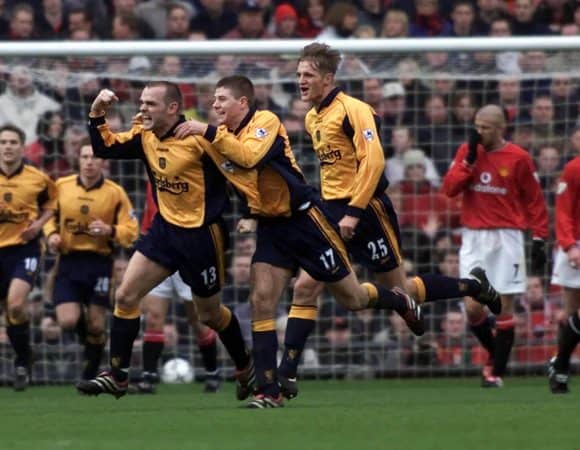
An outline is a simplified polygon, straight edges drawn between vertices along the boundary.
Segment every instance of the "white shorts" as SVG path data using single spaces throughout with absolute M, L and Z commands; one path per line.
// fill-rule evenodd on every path
M 573 288 L 577 289 L 580 288 L 580 268 L 573 268 L 570 266 L 566 252 L 562 249 L 558 248 L 554 262 L 551 283 L 557 285 L 569 288 Z
M 459 255 L 460 265 L 460 274 L 462 278 L 468 277 L 470 271 L 475 267 L 479 266 L 486 270 L 487 276 L 494 288 L 501 294 L 520 294 L 525 292 L 526 286 L 526 267 L 524 243 L 524 235 L 521 230 L 511 229 L 498 229 L 482 230 L 462 229 L 462 243 Z
M 149 295 L 154 295 L 163 298 L 172 299 L 177 297 L 185 301 L 192 301 L 192 296 L 191 287 L 184 282 L 177 271 L 175 273 L 164 280 L 149 292 Z

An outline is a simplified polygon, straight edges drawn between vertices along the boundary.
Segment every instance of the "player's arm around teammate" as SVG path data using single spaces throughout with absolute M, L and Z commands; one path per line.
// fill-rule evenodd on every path
M 29 339 L 29 318 L 27 304 L 27 297 L 32 288 L 40 263 L 39 234 L 43 226 L 53 215 L 56 208 L 56 189 L 54 184 L 46 174 L 26 163 L 23 157 L 25 137 L 23 130 L 11 125 L 4 125 L 0 130 L 0 301 L 6 301 L 7 333 L 16 355 L 14 362 L 15 366 L 14 389 L 19 390 L 25 389 L 29 381 L 29 373 L 32 357 Z
M 80 341 L 85 346 L 82 379 L 88 380 L 94 378 L 97 374 L 106 340 L 105 329 L 106 314 L 109 304 L 113 261 L 112 252 L 115 245 L 129 247 L 138 237 L 138 226 L 130 200 L 122 187 L 104 177 L 103 170 L 104 160 L 94 157 L 92 148 L 87 141 L 80 149 L 79 160 L 80 174 L 60 178 L 56 183 L 58 194 L 58 209 L 56 217 L 44 226 L 49 251 L 59 253 L 54 286 L 53 301 L 56 305 L 57 321 L 63 329 L 76 331 Z

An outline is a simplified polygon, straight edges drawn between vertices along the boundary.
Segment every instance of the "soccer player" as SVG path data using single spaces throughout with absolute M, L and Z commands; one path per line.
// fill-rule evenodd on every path
M 312 139 L 314 149 L 320 161 L 320 174 L 322 199 L 332 221 L 336 223 L 352 257 L 375 274 L 375 278 L 381 286 L 404 290 L 421 303 L 467 295 L 471 295 L 496 310 L 500 307 L 499 297 L 488 281 L 483 270 L 476 268 L 466 278 L 458 279 L 430 274 L 421 275 L 407 281 L 402 266 L 398 220 L 390 200 L 385 191 L 388 185 L 384 172 L 385 162 L 378 131 L 378 118 L 371 106 L 344 93 L 336 86 L 335 76 L 340 60 L 339 53 L 325 44 L 313 43 L 303 49 L 298 63 L 297 74 L 301 99 L 314 105 L 305 118 L 305 127 Z M 294 286 L 294 294 L 285 335 L 285 348 L 279 371 L 279 379 L 286 397 L 291 398 L 297 395 L 296 375 L 300 357 L 307 339 L 314 328 L 317 315 L 317 299 L 324 286 L 302 271 Z
M 138 224 L 130 200 L 122 187 L 103 176 L 104 160 L 95 157 L 88 141 L 80 148 L 79 161 L 80 174 L 59 178 L 56 182 L 58 205 L 57 214 L 43 227 L 49 250 L 54 253 L 59 253 L 54 285 L 53 301 L 56 306 L 57 323 L 65 330 L 76 330 L 80 341 L 84 346 L 84 363 L 81 378 L 88 381 L 97 375 L 106 341 L 105 327 L 106 313 L 110 305 L 110 293 L 113 262 L 112 252 L 115 245 L 129 248 L 138 237 Z
M 39 234 L 43 226 L 53 215 L 56 208 L 56 191 L 55 186 L 48 176 L 23 160 L 25 135 L 21 129 L 12 125 L 5 125 L 0 128 L 0 300 L 6 304 L 7 332 L 11 344 L 15 352 L 13 388 L 17 391 L 25 390 L 29 383 L 29 375 L 32 362 L 32 354 L 29 341 L 30 330 L 27 303 L 27 297 L 32 288 L 39 265 L 40 255 Z
M 567 316 L 565 321 L 561 323 L 558 336 L 558 355 L 549 361 L 549 385 L 553 394 L 568 393 L 568 381 L 571 356 L 580 339 L 580 157 L 576 157 L 566 165 L 558 185 L 555 210 L 556 218 L 556 236 L 558 247 L 553 270 L 552 283 L 564 287 L 563 294 Z
M 101 91 L 94 100 L 89 115 L 89 131 L 95 155 L 103 158 L 140 159 L 144 162 L 153 187 L 158 209 L 148 233 L 138 241 L 122 281 L 115 293 L 115 307 L 110 330 L 110 369 L 92 380 L 79 382 L 76 389 L 87 395 L 111 394 L 118 398 L 126 394 L 132 347 L 140 327 L 140 301 L 148 292 L 177 270 L 195 295 L 200 319 L 217 332 L 236 366 L 237 397 L 243 400 L 249 396 L 254 379 L 254 365 L 242 337 L 238 320 L 229 309 L 221 304 L 219 294 L 224 277 L 224 252 L 227 234 L 221 216 L 227 204 L 226 178 L 246 196 L 250 211 L 259 207 L 256 172 L 232 167 L 204 139 L 193 137 L 181 140 L 174 137 L 173 132 L 177 125 L 186 119 L 181 115 L 182 97 L 179 88 L 173 83 L 161 81 L 148 84 L 141 93 L 139 110 L 142 124 L 134 124 L 129 132 L 112 133 L 105 120 L 106 111 L 117 98 L 113 92 L 106 89 Z
M 277 361 L 276 308 L 280 297 L 296 270 L 301 267 L 315 279 L 326 283 L 327 287 L 340 303 L 354 310 L 370 308 L 396 310 L 416 334 L 424 334 L 424 327 L 420 309 L 412 298 L 400 290 L 391 290 L 373 283 L 360 284 L 351 268 L 346 249 L 337 229 L 322 212 L 317 192 L 306 183 L 293 155 L 286 131 L 279 118 L 269 111 L 257 111 L 254 106 L 254 89 L 250 80 L 243 76 L 229 76 L 221 79 L 216 85 L 214 107 L 220 124 L 219 128 L 191 119 L 177 128 L 175 136 L 202 135 L 215 146 L 220 153 L 239 166 L 258 168 L 258 184 L 261 202 L 257 223 L 257 246 L 253 257 L 250 301 L 252 309 L 252 335 L 258 394 L 248 404 L 248 408 L 273 408 L 283 406 L 283 399 L 277 377 Z M 241 219 L 237 230 L 251 231 L 253 227 L 247 219 Z M 300 314 L 310 314 L 310 308 L 300 308 Z
M 179 298 L 183 302 L 188 321 L 194 332 L 202 358 L 206 374 L 204 391 L 210 393 L 218 392 L 220 382 L 220 377 L 217 359 L 217 337 L 215 332 L 200 321 L 194 304 L 190 287 L 186 284 L 178 273 L 175 273 L 163 281 L 145 296 L 142 302 L 142 308 L 145 318 L 142 353 L 143 369 L 142 380 L 131 387 L 135 393 L 150 394 L 155 393 L 155 384 L 159 382 L 158 365 L 164 346 L 165 338 L 163 329 L 171 300 Z M 146 201 L 141 227 L 142 233 L 146 234 L 157 211 L 150 183 L 148 183 Z
M 442 189 L 451 198 L 463 193 L 461 218 L 464 228 L 460 253 L 460 275 L 464 275 L 477 266 L 485 267 L 492 283 L 501 295 L 501 314 L 496 317 L 496 335 L 492 334 L 491 322 L 482 305 L 466 297 L 466 308 L 471 330 L 489 354 L 489 359 L 482 370 L 482 387 L 501 387 L 514 339 L 514 323 L 513 310 L 514 296 L 526 292 L 526 264 L 524 242 L 524 230 L 531 229 L 533 235 L 532 270 L 542 275 L 546 259 L 544 247 L 548 232 L 548 216 L 541 188 L 535 176 L 534 164 L 528 152 L 513 143 L 504 141 L 506 122 L 502 109 L 495 105 L 486 105 L 475 114 L 475 125 L 468 142 L 460 146 L 450 169 L 444 178 Z

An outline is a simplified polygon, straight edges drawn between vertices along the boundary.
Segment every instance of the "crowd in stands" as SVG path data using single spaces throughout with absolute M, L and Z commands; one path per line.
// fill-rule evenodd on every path
M 573 72 L 578 70 L 579 52 L 507 51 L 496 53 L 446 52 L 360 56 L 346 55 L 339 73 L 345 90 L 372 105 L 380 118 L 390 195 L 398 211 L 408 275 L 431 270 L 450 276 L 458 277 L 459 202 L 442 194 L 438 189 L 459 144 L 465 141 L 479 105 L 495 103 L 503 107 L 509 126 L 509 139 L 531 152 L 548 205 L 552 210 L 559 172 L 567 161 L 580 154 L 579 83 Z M 17 1 L 1 0 L 0 5 L 0 41 L 57 40 L 148 40 L 177 39 L 197 41 L 220 39 L 317 39 L 558 35 L 580 35 L 580 2 L 565 0 L 370 0 L 348 1 L 312 0 L 279 1 L 269 0 L 45 0 Z M 26 158 L 55 178 L 77 171 L 76 156 L 86 134 L 86 114 L 93 99 L 102 87 L 114 90 L 123 105 L 106 118 L 116 132 L 130 127 L 143 83 L 152 77 L 178 80 L 184 94 L 186 115 L 216 122 L 212 107 L 214 82 L 224 76 L 240 72 L 255 80 L 258 108 L 271 110 L 281 116 L 306 177 L 316 185 L 318 174 L 317 158 L 304 131 L 304 118 L 310 106 L 299 99 L 293 78 L 297 60 L 281 56 L 249 57 L 223 54 L 215 57 L 192 58 L 180 56 L 115 58 L 92 57 L 1 59 L 0 124 L 13 123 L 26 131 Z M 320 303 L 320 318 L 307 365 L 368 365 L 382 371 L 421 366 L 462 367 L 481 364 L 485 360 L 467 331 L 461 298 L 426 307 L 430 332 L 416 341 L 396 315 L 382 316 L 367 311 L 355 314 L 341 310 L 326 293 Z M 528 291 L 518 302 L 514 364 L 543 363 L 553 351 L 557 321 L 563 313 L 559 292 L 549 285 L 547 277 L 528 277 Z M 237 237 L 230 259 L 229 284 L 223 293 L 224 303 L 234 309 L 250 342 L 248 291 L 253 240 Z M 36 326 L 35 342 L 56 346 L 74 345 L 74 339 L 56 327 L 49 293 L 36 290 L 31 300 Z M 108 174 L 129 192 L 138 211 L 143 207 L 146 177 L 139 162 L 108 162 Z M 185 320 L 168 325 L 175 346 L 167 345 L 169 352 L 180 353 L 192 342 Z M 0 322 L 0 355 L 6 355 L 6 338 Z M 285 308 L 280 311 L 280 329 L 284 327 Z M 46 375 L 63 377 L 68 368 Z M 118 259 L 120 274 L 125 258 Z

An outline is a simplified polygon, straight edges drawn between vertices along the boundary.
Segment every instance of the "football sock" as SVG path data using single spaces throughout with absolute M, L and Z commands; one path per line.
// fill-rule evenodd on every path
M 404 313 L 409 308 L 405 297 L 402 295 L 375 283 L 366 282 L 361 285 L 367 290 L 369 298 L 368 308 L 379 310 L 393 310 L 399 313 Z
M 275 320 L 271 319 L 252 322 L 253 351 L 257 388 L 260 394 L 268 395 L 274 397 L 278 397 L 280 393 L 280 389 L 277 380 L 277 361 L 276 361 L 278 345 Z
M 493 374 L 496 376 L 503 376 L 505 373 L 514 340 L 514 329 L 515 321 L 512 314 L 497 317 L 496 322 L 495 350 L 494 357 L 494 363 Z
M 204 367 L 207 373 L 214 373 L 217 369 L 217 340 L 215 331 L 208 328 L 197 336 L 197 344 L 201 354 Z
M 165 338 L 163 330 L 151 330 L 149 331 L 145 331 L 143 338 L 142 354 L 143 364 L 143 373 L 157 373 L 159 360 L 162 354 L 164 348 Z
M 432 302 L 438 300 L 457 298 L 467 296 L 477 296 L 480 291 L 480 286 L 478 282 L 474 280 L 464 278 L 460 279 L 434 274 L 426 274 L 416 276 L 411 280 L 417 285 L 417 294 L 416 299 L 419 303 Z
M 123 382 L 128 379 L 133 344 L 140 331 L 140 318 L 138 314 L 136 318 L 121 318 L 116 315 L 118 311 L 115 311 L 112 320 L 110 334 L 110 363 L 113 376 L 117 381 Z
M 487 351 L 492 358 L 494 357 L 495 349 L 494 337 L 492 331 L 491 323 L 489 317 L 484 313 L 482 313 L 482 316 L 476 321 L 469 324 L 470 329 L 475 336 L 481 344 Z
M 243 338 L 237 317 L 225 306 L 221 305 L 219 322 L 215 324 L 214 330 L 217 331 L 221 341 L 225 347 L 233 361 L 237 370 L 242 370 L 246 368 L 250 360 L 250 357 Z
M 570 315 L 561 330 L 561 331 L 558 341 L 558 354 L 555 363 L 555 367 L 557 371 L 567 373 L 570 367 L 570 359 L 573 352 L 580 339 L 580 318 L 577 313 Z
M 84 351 L 84 358 L 82 378 L 85 380 L 89 380 L 95 378 L 98 373 L 106 340 L 106 336 L 103 332 L 102 334 L 88 334 L 86 340 Z
M 297 370 L 306 341 L 314 329 L 317 316 L 317 306 L 304 306 L 292 305 L 289 314 L 285 334 L 285 347 L 281 362 L 277 372 L 289 378 L 295 378 L 297 374 Z
M 76 333 L 78 337 L 79 343 L 83 345 L 86 344 L 87 335 L 88 333 L 87 329 L 87 325 L 84 313 L 82 311 L 82 307 L 81 309 L 81 313 L 76 325 L 75 330 Z
M 31 363 L 31 359 L 30 332 L 30 326 L 28 321 L 18 324 L 8 323 L 7 330 L 7 334 L 15 353 L 15 366 L 21 366 L 29 368 Z

